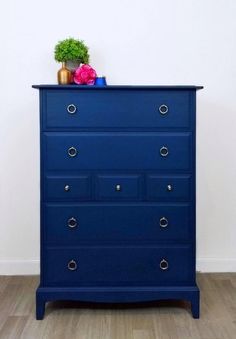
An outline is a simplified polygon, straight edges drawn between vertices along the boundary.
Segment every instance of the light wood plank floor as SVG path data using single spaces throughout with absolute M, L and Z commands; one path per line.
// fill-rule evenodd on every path
M 236 339 L 236 273 L 222 273 L 220 274 L 198 274 L 198 282 L 201 292 L 201 317 L 198 321 L 192 318 L 188 304 L 181 302 L 160 302 L 137 307 L 110 307 L 106 306 L 82 304 L 75 302 L 57 302 L 47 304 L 44 321 L 35 321 L 35 289 L 38 284 L 38 276 L 0 276 L 0 339 L 41 339 L 115 339 L 232 339 Z

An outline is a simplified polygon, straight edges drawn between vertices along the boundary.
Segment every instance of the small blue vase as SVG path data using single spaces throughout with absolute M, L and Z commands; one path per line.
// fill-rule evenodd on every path
M 95 81 L 95 85 L 100 86 L 106 86 L 107 85 L 106 81 L 106 77 L 104 76 L 100 77 L 96 77 Z

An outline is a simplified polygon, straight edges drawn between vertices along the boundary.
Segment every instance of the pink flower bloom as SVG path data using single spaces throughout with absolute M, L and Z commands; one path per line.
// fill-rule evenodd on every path
M 95 81 L 97 75 L 96 72 L 91 66 L 87 64 L 83 64 L 83 65 L 76 69 L 75 73 L 74 74 L 74 79 L 73 79 L 76 84 L 82 85 L 83 84 L 92 85 L 96 82 Z

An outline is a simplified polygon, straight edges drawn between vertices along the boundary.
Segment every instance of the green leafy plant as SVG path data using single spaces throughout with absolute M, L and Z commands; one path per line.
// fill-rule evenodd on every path
M 70 60 L 73 61 L 78 61 L 78 60 L 82 63 L 86 63 L 86 65 L 89 61 L 89 57 L 88 48 L 84 43 L 82 40 L 77 40 L 73 38 L 69 38 L 62 41 L 59 41 L 55 47 L 54 54 L 55 60 L 59 62 L 65 62 Z

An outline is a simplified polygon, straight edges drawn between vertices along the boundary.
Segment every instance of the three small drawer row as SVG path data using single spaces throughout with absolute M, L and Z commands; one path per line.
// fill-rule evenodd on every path
M 51 175 L 46 176 L 44 187 L 44 197 L 49 201 L 134 201 L 173 201 L 177 199 L 180 201 L 189 201 L 191 194 L 191 175 L 166 175 L 144 174 L 85 174 L 83 175 L 69 175 L 67 176 Z

